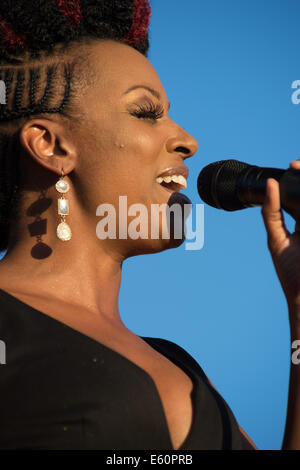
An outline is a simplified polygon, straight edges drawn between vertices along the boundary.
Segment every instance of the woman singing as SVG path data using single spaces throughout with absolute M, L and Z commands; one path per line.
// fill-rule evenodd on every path
M 0 0 L 0 77 L 6 88 L 6 100 L 0 107 L 0 249 L 7 251 L 0 263 L 0 338 L 6 345 L 6 363 L 0 366 L 0 449 L 181 449 L 256 449 L 255 445 L 240 427 L 228 405 L 214 388 L 197 362 L 180 346 L 168 340 L 137 336 L 123 324 L 118 305 L 123 260 L 139 254 L 156 253 L 181 245 L 185 238 L 162 237 L 165 214 L 158 220 L 158 237 L 151 237 L 151 208 L 175 200 L 182 204 L 187 200 L 180 192 L 188 175 L 186 163 L 198 150 L 197 141 L 168 116 L 168 98 L 157 74 L 147 58 L 150 5 L 146 0 Z M 263 213 L 268 236 L 268 244 L 288 302 L 292 340 L 299 338 L 300 300 L 300 237 L 297 229 L 293 235 L 285 231 L 280 205 L 278 183 L 269 179 Z M 300 449 L 300 372 L 292 365 L 287 423 L 283 448 Z M 142 205 L 147 211 L 149 236 L 139 237 L 120 236 L 120 221 L 124 211 L 120 203 L 120 195 L 127 197 L 127 206 Z M 114 207 L 117 226 L 104 237 L 99 232 L 99 207 Z M 298 162 L 291 166 L 300 169 Z

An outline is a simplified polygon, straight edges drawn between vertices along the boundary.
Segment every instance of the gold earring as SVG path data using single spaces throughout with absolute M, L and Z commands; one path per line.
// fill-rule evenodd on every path
M 66 215 L 69 215 L 69 206 L 68 201 L 65 197 L 64 194 L 68 192 L 70 188 L 68 183 L 64 179 L 64 173 L 62 168 L 61 176 L 59 180 L 55 185 L 56 189 L 62 196 L 58 200 L 58 215 L 61 217 L 61 221 L 57 227 L 56 233 L 58 238 L 63 241 L 67 241 L 71 239 L 72 234 L 69 225 L 65 221 Z

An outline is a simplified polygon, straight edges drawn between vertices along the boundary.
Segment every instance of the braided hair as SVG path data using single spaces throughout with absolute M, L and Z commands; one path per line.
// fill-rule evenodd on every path
M 11 225 L 17 219 L 21 193 L 19 185 L 19 174 L 20 130 L 27 118 L 56 112 L 63 118 L 76 121 L 76 115 L 73 105 L 73 99 L 80 88 L 92 83 L 92 72 L 87 65 L 88 55 L 80 53 L 79 43 L 84 44 L 100 39 L 109 39 L 128 44 L 147 57 L 149 45 L 148 33 L 151 11 L 149 0 L 0 0 L 0 82 L 5 84 L 5 100 L 0 102 L 0 251 L 5 250 L 9 243 Z

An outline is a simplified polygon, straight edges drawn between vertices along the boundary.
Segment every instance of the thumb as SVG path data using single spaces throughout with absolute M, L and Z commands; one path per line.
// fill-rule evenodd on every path
M 279 184 L 275 179 L 269 178 L 266 185 L 266 195 L 262 210 L 262 214 L 268 237 L 268 244 L 269 248 L 274 254 L 278 254 L 288 245 L 290 233 L 287 230 L 285 226 L 283 215 L 280 204 L 280 197 Z

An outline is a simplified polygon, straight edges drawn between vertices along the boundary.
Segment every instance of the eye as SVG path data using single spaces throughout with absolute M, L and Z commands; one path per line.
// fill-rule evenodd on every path
M 159 119 L 163 116 L 164 112 L 164 107 L 160 104 L 155 104 L 151 101 L 147 102 L 149 103 L 142 105 L 134 103 L 137 107 L 138 108 L 130 113 L 138 118 L 142 118 L 155 120 Z

